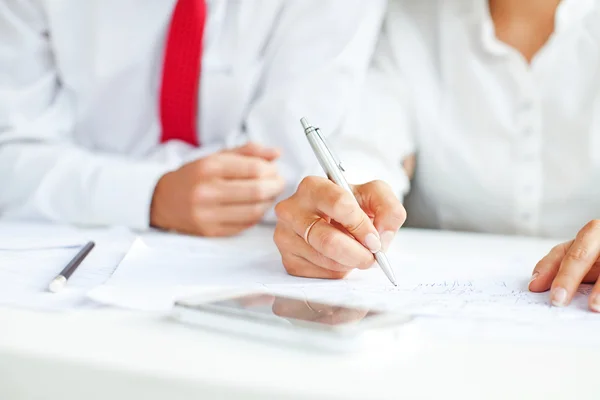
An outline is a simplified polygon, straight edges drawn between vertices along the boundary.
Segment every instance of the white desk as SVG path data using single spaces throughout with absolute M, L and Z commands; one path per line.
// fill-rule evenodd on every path
M 267 346 L 189 328 L 155 316 L 115 310 L 85 311 L 62 314 L 39 313 L 0 307 L 0 399 L 164 399 L 385 399 L 408 398 L 529 399 L 600 399 L 600 388 L 596 384 L 599 368 L 600 348 L 587 348 L 582 344 L 565 344 L 555 347 L 533 341 L 510 342 L 488 336 L 466 335 L 426 335 L 411 354 L 394 348 L 387 354 L 323 355 Z M 440 246 L 455 246 L 466 249 L 483 239 L 471 235 L 433 234 L 443 236 Z M 411 240 L 422 240 L 423 233 L 405 230 L 395 246 L 410 245 Z M 512 239 L 495 239 L 498 249 L 532 245 Z M 270 243 L 269 229 L 258 229 L 254 238 L 235 240 Z

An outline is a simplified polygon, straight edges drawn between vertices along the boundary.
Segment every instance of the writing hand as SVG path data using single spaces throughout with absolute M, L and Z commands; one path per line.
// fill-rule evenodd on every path
M 401 203 L 387 184 L 377 181 L 352 187 L 356 198 L 326 178 L 310 177 L 304 179 L 294 195 L 276 206 L 277 222 L 274 239 L 282 257 L 283 264 L 289 274 L 296 276 L 315 278 L 340 279 L 353 269 L 367 269 L 374 263 L 373 252 L 387 248 L 406 218 L 406 213 Z

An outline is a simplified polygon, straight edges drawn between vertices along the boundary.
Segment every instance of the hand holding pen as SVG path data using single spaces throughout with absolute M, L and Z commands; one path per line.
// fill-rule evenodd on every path
M 388 185 L 380 181 L 375 181 L 355 186 L 344 184 L 343 168 L 320 134 L 313 136 L 319 144 L 320 151 L 315 149 L 315 141 L 310 139 L 308 135 L 317 130 L 304 122 L 306 134 L 321 165 L 330 179 L 315 177 L 305 178 L 293 196 L 277 205 L 276 210 L 278 219 L 274 239 L 281 253 L 284 266 L 291 275 L 314 278 L 341 279 L 353 269 L 366 269 L 371 267 L 375 260 L 374 254 L 378 254 L 377 261 L 390 280 L 394 282 L 393 272 L 382 251 L 386 249 L 405 220 L 406 214 L 401 203 Z

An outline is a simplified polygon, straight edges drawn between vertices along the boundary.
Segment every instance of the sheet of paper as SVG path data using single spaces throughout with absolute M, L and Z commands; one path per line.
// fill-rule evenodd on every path
M 458 318 L 504 320 L 524 323 L 562 320 L 567 321 L 591 321 L 600 322 L 600 315 L 588 311 L 587 296 L 591 290 L 591 285 L 582 285 L 571 306 L 564 308 L 551 307 L 548 293 L 532 293 L 527 290 L 528 279 L 514 276 L 468 279 L 448 279 L 432 276 L 428 278 L 414 278 L 403 280 L 397 288 L 385 283 L 373 283 L 373 279 L 348 280 L 314 284 L 290 285 L 266 285 L 267 290 L 300 298 L 365 307 L 382 310 L 394 310 L 406 312 L 416 315 Z
M 167 250 L 173 252 L 178 252 L 181 257 L 189 253 L 199 255 L 209 254 L 234 255 L 238 252 L 246 257 L 271 257 L 278 252 L 272 242 L 272 228 L 263 226 L 258 226 L 246 231 L 241 235 L 233 237 L 223 238 L 206 238 L 198 237 L 154 231 L 146 233 L 142 236 L 146 246 L 159 250 Z
M 115 306 L 154 311 L 168 311 L 177 298 L 203 291 L 234 287 L 275 292 L 295 297 L 388 310 L 399 310 L 417 315 L 459 319 L 484 319 L 519 323 L 572 322 L 599 322 L 600 316 L 587 311 L 588 286 L 582 286 L 571 307 L 560 309 L 550 306 L 547 293 L 535 294 L 526 290 L 531 271 L 537 260 L 547 252 L 553 241 L 432 233 L 411 232 L 400 236 L 394 249 L 388 253 L 400 283 L 398 287 L 392 286 L 378 267 L 365 271 L 356 271 L 342 281 L 331 281 L 304 279 L 288 276 L 281 265 L 277 251 L 270 239 L 270 233 L 263 233 L 261 251 L 255 252 L 257 237 L 252 238 L 252 245 L 244 246 L 244 240 L 237 241 L 233 249 L 226 243 L 215 243 L 184 238 L 184 243 L 177 243 L 181 238 L 169 236 L 170 243 L 159 239 L 138 239 L 109 281 L 90 293 L 91 299 Z
M 4 305 L 43 310 L 62 310 L 81 307 L 98 307 L 86 297 L 86 293 L 92 288 L 101 284 L 108 279 L 132 243 L 134 235 L 123 229 L 104 229 L 84 230 L 66 227 L 28 224 L 1 224 L 0 229 L 0 241 L 2 245 L 0 249 L 0 304 Z M 47 291 L 48 284 L 68 263 L 88 240 L 95 240 L 96 246 L 90 253 L 72 276 L 66 288 L 60 293 L 51 293 Z
M 226 287 L 259 287 L 269 284 L 293 284 L 302 281 L 311 282 L 311 280 L 300 280 L 287 275 L 281 264 L 279 255 L 273 245 L 264 246 L 262 250 L 257 251 L 253 246 L 242 246 L 232 247 L 226 243 L 212 243 L 201 239 L 192 247 L 188 243 L 177 243 L 178 237 L 169 237 L 170 243 L 143 237 L 136 239 L 129 251 L 107 283 L 89 292 L 90 298 L 103 303 L 116 306 L 153 311 L 164 311 L 169 310 L 176 298 L 200 291 Z M 181 238 L 186 242 L 189 238 Z

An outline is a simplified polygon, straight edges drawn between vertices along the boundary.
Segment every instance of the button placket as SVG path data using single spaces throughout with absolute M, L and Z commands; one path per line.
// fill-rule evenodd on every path
M 530 96 L 525 96 L 518 106 L 516 111 L 517 115 L 516 156 L 514 161 L 517 173 L 515 177 L 515 224 L 518 233 L 526 235 L 536 235 L 539 222 L 539 204 L 541 193 L 540 169 L 541 155 L 541 132 L 535 100 Z

